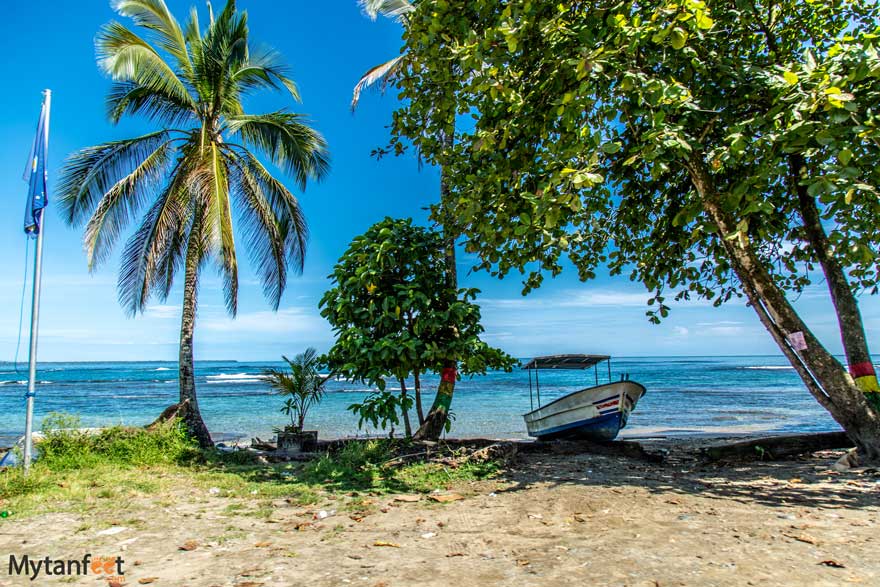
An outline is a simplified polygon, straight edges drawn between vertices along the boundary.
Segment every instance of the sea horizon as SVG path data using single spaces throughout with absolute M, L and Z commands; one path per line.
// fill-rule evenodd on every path
M 823 408 L 809 395 L 793 368 L 782 355 L 659 355 L 611 357 L 612 380 L 625 373 L 649 390 L 632 415 L 621 436 L 658 435 L 662 436 L 816 432 L 840 429 Z M 169 405 L 177 402 L 177 360 L 140 361 L 48 361 L 37 365 L 36 423 L 52 411 L 77 415 L 84 426 L 145 425 L 152 421 Z M 209 429 L 221 439 L 271 438 L 275 428 L 285 425 L 281 399 L 273 393 L 262 377 L 263 369 L 284 364 L 277 360 L 208 360 L 196 361 L 196 378 L 201 410 Z M 494 371 L 482 376 L 465 377 L 457 384 L 452 409 L 455 420 L 449 437 L 526 438 L 522 414 L 533 408 L 535 397 L 530 398 L 528 373 L 519 367 L 510 372 Z M 324 401 L 309 414 L 306 427 L 318 430 L 321 438 L 386 435 L 390 430 L 358 429 L 357 419 L 346 407 L 363 399 L 374 388 L 357 382 L 338 379 L 329 381 Z M 11 445 L 23 432 L 26 372 L 13 370 L 11 362 L 0 363 L 0 445 Z M 544 402 L 595 383 L 593 371 L 542 371 L 541 394 Z M 425 408 L 429 406 L 440 379 L 433 373 L 422 376 Z M 600 366 L 599 381 L 607 380 L 607 370 Z M 394 427 L 398 436 L 404 431 L 402 422 Z M 397 382 L 389 382 L 388 390 L 399 390 Z

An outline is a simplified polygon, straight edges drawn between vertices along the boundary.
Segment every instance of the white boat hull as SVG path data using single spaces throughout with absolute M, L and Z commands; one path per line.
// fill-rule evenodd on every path
M 523 415 L 529 435 L 541 439 L 566 438 L 580 438 L 594 440 L 613 440 L 621 429 L 626 425 L 629 415 L 646 391 L 645 387 L 633 381 L 620 381 L 576 391 Z

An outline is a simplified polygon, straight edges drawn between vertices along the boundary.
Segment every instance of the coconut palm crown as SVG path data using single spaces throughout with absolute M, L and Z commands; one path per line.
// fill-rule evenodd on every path
M 117 291 L 121 305 L 131 315 L 142 312 L 151 298 L 167 299 L 179 267 L 185 267 L 180 350 L 180 403 L 188 402 L 190 429 L 204 446 L 211 442 L 199 413 L 194 385 L 192 345 L 199 271 L 212 263 L 221 275 L 227 311 L 236 315 L 239 285 L 236 237 L 242 238 L 268 301 L 277 310 L 286 285 L 288 266 L 301 273 L 308 232 L 304 215 L 294 194 L 256 157 L 255 152 L 288 174 L 300 189 L 327 172 L 329 163 L 325 140 L 298 114 L 283 110 L 262 114 L 246 114 L 241 99 L 259 90 L 279 90 L 299 102 L 298 90 L 275 52 L 250 49 L 246 12 L 238 12 L 233 0 L 215 17 L 209 3 L 207 27 L 202 27 L 195 7 L 182 27 L 162 0 L 117 0 L 112 4 L 118 14 L 131 19 L 142 35 L 118 22 L 110 22 L 100 30 L 96 40 L 98 66 L 114 81 L 107 99 L 107 112 L 112 124 L 129 115 L 141 116 L 163 128 L 144 135 L 85 148 L 70 156 L 64 166 L 58 192 L 62 216 L 71 225 L 84 225 L 84 247 L 90 271 L 107 260 L 121 236 L 135 219 L 141 218 L 122 251 Z

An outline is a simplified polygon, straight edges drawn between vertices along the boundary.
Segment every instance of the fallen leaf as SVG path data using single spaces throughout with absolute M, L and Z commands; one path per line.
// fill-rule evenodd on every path
M 138 583 L 143 585 L 148 584 L 154 583 L 158 578 L 156 577 L 148 577 L 146 578 L 142 578 L 138 580 Z
M 531 563 L 527 560 L 523 559 L 518 559 L 517 558 L 516 563 L 518 566 L 527 566 Z
M 791 534 L 783 534 L 786 536 L 795 540 L 813 545 L 818 545 L 818 540 L 811 536 L 806 534 L 797 534 L 799 535 Z
M 116 577 L 108 579 L 107 583 L 108 587 L 123 587 L 124 585 L 124 579 Z
M 828 559 L 830 560 L 825 560 L 820 562 L 819 565 L 821 565 L 833 568 L 846 568 L 845 565 L 834 560 Z
M 543 516 L 540 514 L 528 514 L 528 518 L 533 519 L 543 519 Z
M 585 523 L 587 520 L 585 517 L 579 514 L 575 514 L 573 517 L 574 520 L 581 523 Z
M 394 501 L 403 502 L 416 502 L 420 501 L 422 497 L 420 495 L 410 494 L 403 495 L 399 495 L 394 497 Z
M 396 543 L 384 541 L 377 541 L 375 542 L 374 542 L 373 546 L 380 547 L 387 547 L 400 548 L 400 545 Z
M 802 483 L 802 479 L 798 478 L 793 478 L 789 480 L 789 483 L 794 484 L 798 483 Z
M 453 493 L 449 494 L 431 495 L 430 498 L 432 500 L 441 503 L 446 503 L 461 500 L 465 498 L 459 494 Z
M 271 546 L 273 542 L 266 541 L 262 541 L 254 544 L 255 548 L 266 548 Z
M 462 557 L 466 555 L 462 552 L 457 551 L 455 552 L 451 552 L 446 555 L 448 557 Z
M 192 551 L 196 549 L 200 544 L 195 540 L 187 540 L 183 545 L 179 546 L 179 550 L 186 551 Z

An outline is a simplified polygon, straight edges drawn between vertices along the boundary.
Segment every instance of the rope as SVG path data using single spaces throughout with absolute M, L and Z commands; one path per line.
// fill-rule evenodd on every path
M 20 305 L 20 314 L 16 347 L 14 362 L 14 369 L 15 373 L 21 375 L 22 373 L 18 367 L 18 361 L 21 343 L 21 338 L 23 323 L 25 296 L 26 298 L 29 252 L 30 238 L 26 238 L 26 245 L 23 281 Z

